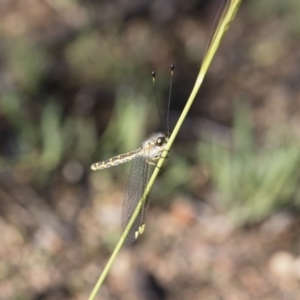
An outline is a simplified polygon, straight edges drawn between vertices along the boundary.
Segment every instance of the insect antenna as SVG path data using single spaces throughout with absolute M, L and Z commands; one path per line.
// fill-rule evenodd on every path
M 153 86 L 156 102 L 159 115 L 161 126 L 163 131 L 165 131 L 164 125 L 163 123 L 161 111 L 158 100 L 156 88 L 156 72 L 154 71 L 151 72 L 152 76 Z
M 169 118 L 170 110 L 171 96 L 173 80 L 173 76 L 175 67 L 173 64 L 171 64 L 170 69 L 171 69 L 170 78 L 170 82 L 169 95 L 168 99 L 167 114 L 167 132 L 168 136 L 170 135 L 170 131 Z

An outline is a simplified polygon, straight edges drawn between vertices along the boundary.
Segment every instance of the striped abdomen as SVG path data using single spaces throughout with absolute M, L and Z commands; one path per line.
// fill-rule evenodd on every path
M 123 154 L 116 156 L 101 162 L 99 162 L 92 164 L 91 169 L 94 170 L 99 170 L 112 167 L 129 161 L 133 159 L 138 155 L 141 153 L 142 148 L 139 148 L 139 149 Z

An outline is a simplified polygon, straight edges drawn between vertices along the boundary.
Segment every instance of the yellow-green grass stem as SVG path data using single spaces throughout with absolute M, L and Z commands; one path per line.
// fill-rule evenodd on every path
M 140 210 L 146 197 L 151 189 L 154 182 L 176 137 L 191 107 L 200 88 L 204 78 L 215 54 L 225 33 L 228 29 L 238 10 L 240 4 L 243 0 L 229 0 L 219 22 L 214 35 L 204 58 L 197 78 L 194 87 L 173 131 L 165 147 L 165 150 L 162 156 L 159 160 L 155 169 L 150 179 L 141 199 L 138 204 L 128 224 L 123 233 L 110 258 L 97 282 L 88 300 L 94 300 L 106 277 L 112 265 L 124 242 Z

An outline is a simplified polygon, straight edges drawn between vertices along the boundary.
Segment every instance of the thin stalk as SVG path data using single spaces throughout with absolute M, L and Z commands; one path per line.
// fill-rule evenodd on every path
M 228 29 L 238 10 L 240 4 L 243 0 L 230 0 L 226 6 L 223 13 L 209 47 L 205 56 L 193 89 L 189 98 L 167 143 L 164 152 L 157 165 L 150 179 L 141 199 L 138 204 L 129 222 L 105 267 L 94 288 L 88 300 L 94 300 L 107 275 L 129 232 L 139 212 L 146 197 L 151 189 L 154 182 L 176 137 L 191 107 L 199 90 L 204 78 L 223 37 Z

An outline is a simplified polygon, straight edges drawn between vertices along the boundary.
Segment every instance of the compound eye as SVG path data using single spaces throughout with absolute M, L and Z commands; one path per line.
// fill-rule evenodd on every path
M 157 137 L 156 144 L 158 146 L 162 146 L 164 143 L 164 138 L 160 137 L 158 139 Z

